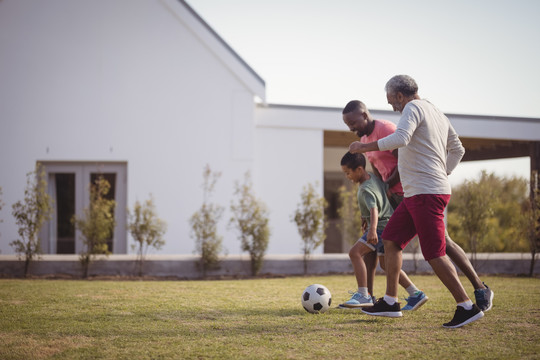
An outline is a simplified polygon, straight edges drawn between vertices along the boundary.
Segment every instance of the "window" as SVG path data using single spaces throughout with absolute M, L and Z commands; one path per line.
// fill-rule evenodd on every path
M 117 201 L 114 215 L 116 223 L 113 235 L 108 241 L 109 251 L 116 254 L 127 254 L 126 214 L 127 200 L 127 164 L 115 162 L 93 163 L 79 162 L 41 162 L 45 167 L 48 183 L 48 193 L 54 201 L 54 210 L 52 218 L 44 228 L 41 234 L 43 252 L 51 254 L 78 254 L 84 250 L 83 240 L 80 234 L 76 232 L 71 220 L 74 215 L 82 218 L 84 209 L 88 207 L 90 202 L 89 187 L 100 175 L 107 179 L 112 187 L 106 197 Z

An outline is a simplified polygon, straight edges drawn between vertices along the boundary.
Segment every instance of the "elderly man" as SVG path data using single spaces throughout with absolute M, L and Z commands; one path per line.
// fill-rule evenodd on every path
M 394 133 L 396 129 L 396 125 L 390 121 L 373 118 L 367 106 L 359 100 L 352 100 L 347 103 L 343 110 L 343 120 L 350 130 L 358 135 L 362 144 L 376 141 Z M 367 152 L 366 156 L 371 164 L 374 171 L 388 186 L 387 194 L 394 211 L 404 198 L 398 170 L 398 149 L 391 151 L 377 151 Z M 445 231 L 446 253 L 454 263 L 466 276 L 473 286 L 477 306 L 484 312 L 491 310 L 494 293 L 479 277 L 463 249 L 451 239 L 447 231 Z M 417 293 L 407 298 L 407 305 L 401 310 L 415 310 L 428 299 L 423 293 Z M 375 272 L 376 262 L 364 256 L 367 268 Z
M 464 154 L 464 149 L 455 131 L 446 116 L 432 104 L 418 96 L 418 87 L 414 79 L 406 75 L 398 75 L 389 80 L 386 85 L 388 103 L 402 114 L 394 133 L 376 141 L 368 143 L 354 142 L 349 147 L 350 152 L 355 153 L 399 149 L 398 167 L 404 194 L 404 199 L 393 214 L 382 235 L 386 254 L 386 266 L 387 282 L 386 295 L 371 308 L 362 310 L 365 314 L 393 317 L 402 316 L 397 297 L 399 273 L 402 265 L 402 251 L 411 239 L 418 234 L 424 258 L 428 261 L 435 273 L 452 294 L 458 305 L 453 319 L 442 326 L 450 328 L 460 327 L 484 317 L 484 313 L 468 297 L 457 275 L 456 269 L 446 255 L 444 212 L 450 198 L 451 191 L 448 176 L 460 161 Z

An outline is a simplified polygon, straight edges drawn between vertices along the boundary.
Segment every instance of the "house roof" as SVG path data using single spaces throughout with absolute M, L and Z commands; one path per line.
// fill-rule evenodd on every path
M 265 88 L 265 81 L 233 50 L 231 46 L 213 30 L 211 26 L 204 21 L 186 1 L 182 0 L 161 0 L 161 3 L 169 9 L 176 17 L 179 20 L 191 30 L 193 34 L 203 42 L 207 47 L 232 73 L 236 77 L 256 96 L 260 98 L 264 103 L 266 101 Z

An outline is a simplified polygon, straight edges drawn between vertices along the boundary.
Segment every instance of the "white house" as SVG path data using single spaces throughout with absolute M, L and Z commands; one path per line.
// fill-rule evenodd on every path
M 132 241 L 126 232 L 126 208 L 153 195 L 159 217 L 167 222 L 166 244 L 160 254 L 192 254 L 195 246 L 190 234 L 189 218 L 202 204 L 202 169 L 208 164 L 213 171 L 221 172 L 212 201 L 228 208 L 233 198 L 234 182 L 242 180 L 246 171 L 251 173 L 255 192 L 269 207 L 272 232 L 268 254 L 294 254 L 300 252 L 300 238 L 290 218 L 300 198 L 302 187 L 308 183 L 318 183 L 318 189 L 329 197 L 342 180 L 336 163 L 351 139 L 341 121 L 341 109 L 265 104 L 265 82 L 182 0 L 119 0 L 97 1 L 67 0 L 2 0 L 0 6 L 0 184 L 4 206 L 0 213 L 0 251 L 4 254 L 14 253 L 8 243 L 17 238 L 17 229 L 10 206 L 23 198 L 27 175 L 39 161 L 46 166 L 50 193 L 55 200 L 55 215 L 43 231 L 42 245 L 45 253 L 79 253 L 82 249 L 82 239 L 66 226 L 73 213 L 80 215 L 88 202 L 88 185 L 95 174 L 104 173 L 113 185 L 117 225 L 111 245 L 114 254 L 129 253 Z M 539 168 L 540 119 L 502 118 L 456 115 L 450 116 L 465 143 L 472 147 L 472 159 L 532 155 L 533 168 Z M 230 214 L 226 210 L 220 228 L 228 254 L 242 252 L 234 230 L 226 228 Z M 373 110 L 375 116 L 397 121 L 397 113 Z M 342 251 L 341 245 L 329 246 L 327 252 Z M 486 134 L 485 121 L 493 125 Z

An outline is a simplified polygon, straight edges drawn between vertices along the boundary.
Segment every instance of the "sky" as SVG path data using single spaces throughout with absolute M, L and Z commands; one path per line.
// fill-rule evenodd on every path
M 540 20 L 540 1 L 534 0 L 376 0 L 187 0 L 188 4 L 266 81 L 266 102 L 273 104 L 285 104 L 342 107 L 351 99 L 360 99 L 372 110 L 392 110 L 387 103 L 384 88 L 386 81 L 396 74 L 408 74 L 418 82 L 420 97 L 428 99 L 446 113 L 540 118 Z M 502 176 L 529 176 L 529 158 L 462 163 L 450 178 L 454 185 L 484 169 Z

